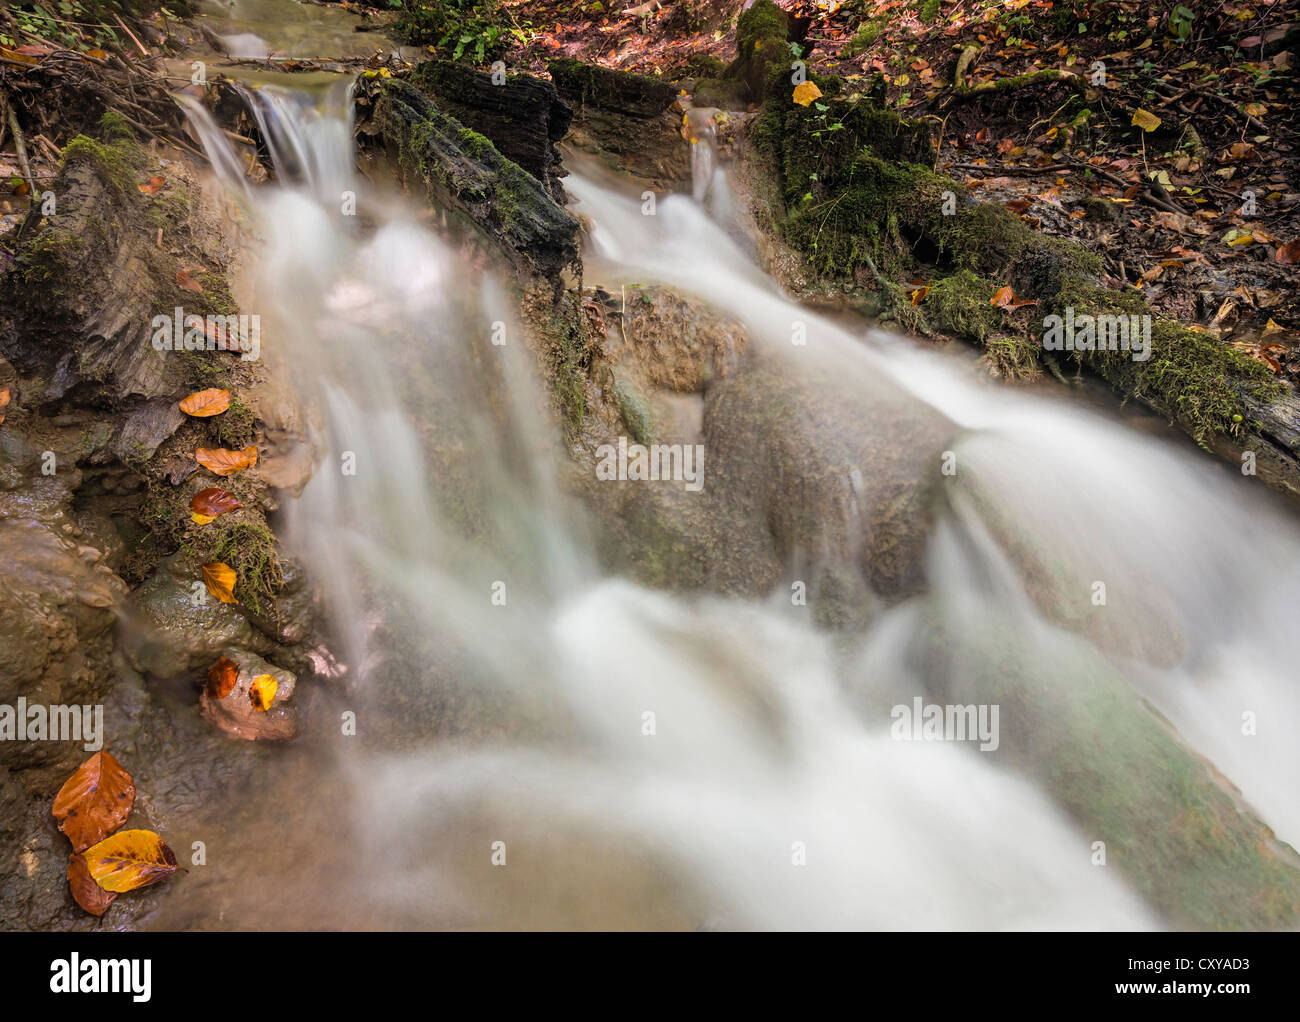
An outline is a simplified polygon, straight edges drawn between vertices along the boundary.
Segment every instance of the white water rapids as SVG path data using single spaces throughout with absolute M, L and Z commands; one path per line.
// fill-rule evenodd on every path
M 926 591 L 878 613 L 865 634 L 839 638 L 817 630 L 780 589 L 766 602 L 668 595 L 604 573 L 589 549 L 590 522 L 562 484 L 563 449 L 538 409 L 541 384 L 504 290 L 409 199 L 390 195 L 353 172 L 348 96 L 338 90 L 311 97 L 263 86 L 249 100 L 278 164 L 278 183 L 248 190 L 222 134 L 190 108 L 214 166 L 228 175 L 264 241 L 254 259 L 265 347 L 320 415 L 323 459 L 301 499 L 288 502 L 286 541 L 325 592 L 349 687 L 339 706 L 358 710 L 358 739 L 310 733 L 330 767 L 331 840 L 348 866 L 299 870 L 301 887 L 276 899 L 248 899 L 224 919 L 229 925 L 406 927 L 1151 928 L 1164 923 L 1116 867 L 1091 864 L 1093 840 L 1037 779 L 965 743 L 893 740 L 888 706 L 963 688 L 965 678 L 997 672 L 1008 647 L 1044 691 L 1075 684 L 1100 662 L 1119 671 L 1285 840 L 1300 841 L 1300 758 L 1293 735 L 1300 708 L 1291 652 L 1300 535 L 1258 488 L 1166 437 L 1145 436 L 1073 401 L 988 384 L 965 358 L 884 333 L 821 318 L 785 298 L 703 206 L 686 194 L 660 198 L 655 216 L 643 215 L 640 197 L 578 172 L 565 179 L 576 211 L 590 222 L 587 283 L 665 282 L 743 320 L 755 347 L 799 371 L 812 359 L 868 394 L 901 393 L 953 420 L 962 484 L 936 513 L 926 549 Z M 1044 616 L 999 536 L 1005 523 L 1077 575 L 1083 608 L 1093 579 L 1130 598 L 1115 613 L 1156 615 L 1186 646 L 1172 667 L 1104 655 Z M 456 514 L 462 500 L 488 510 L 487 534 L 466 539 Z M 312 778 L 287 779 L 275 802 L 313 797 Z M 441 735 L 431 717 L 445 712 L 468 722 Z M 790 323 L 808 323 L 808 345 L 792 350 Z M 358 194 L 361 217 L 339 213 L 344 191 Z M 495 322 L 506 323 L 510 344 L 490 344 Z M 1244 711 L 1258 716 L 1258 735 L 1242 735 Z M 642 735 L 644 711 L 655 711 L 656 734 Z M 843 421 L 842 430 L 873 430 L 872 421 Z M 495 582 L 505 582 L 506 605 L 492 602 Z M 726 175 L 710 166 L 714 199 Z

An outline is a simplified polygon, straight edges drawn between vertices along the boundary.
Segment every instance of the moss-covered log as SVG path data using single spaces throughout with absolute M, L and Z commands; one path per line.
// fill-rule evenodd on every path
M 499 85 L 493 75 L 478 71 L 464 64 L 447 61 L 430 61 L 418 67 L 408 80 L 435 102 L 441 110 L 453 116 L 464 125 L 488 137 L 503 156 L 522 167 L 544 184 L 551 197 L 561 204 L 566 200 L 560 178 L 564 173 L 555 144 L 565 136 L 572 119 L 572 110 L 559 96 L 553 83 L 544 79 L 522 74 L 507 75 Z
M 399 80 L 378 81 L 373 96 L 373 127 L 392 152 L 402 173 L 429 193 L 442 208 L 460 212 L 520 273 L 553 277 L 579 260 L 579 222 L 554 200 L 539 180 L 499 152 L 490 140 L 444 112 L 414 86 Z

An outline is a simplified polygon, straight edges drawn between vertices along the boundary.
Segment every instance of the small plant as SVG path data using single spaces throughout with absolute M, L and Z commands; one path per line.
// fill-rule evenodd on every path
M 512 42 L 527 42 L 529 35 L 526 29 L 512 23 L 509 15 L 497 0 L 440 0 L 434 4 L 419 3 L 407 4 L 397 23 L 397 29 L 409 43 L 434 47 L 456 61 L 468 55 L 477 64 L 500 58 Z

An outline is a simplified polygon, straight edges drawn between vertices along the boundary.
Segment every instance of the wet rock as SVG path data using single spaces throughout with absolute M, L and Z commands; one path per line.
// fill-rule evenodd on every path
M 175 555 L 162 562 L 153 576 L 139 586 L 131 595 L 121 634 L 121 647 L 134 669 L 155 678 L 177 678 L 207 668 L 227 646 L 267 653 L 274 647 L 273 641 L 254 628 L 246 616 L 233 605 L 221 603 L 207 593 L 200 578 L 187 565 L 181 556 Z
M 110 647 L 116 610 L 125 595 L 125 585 L 108 567 L 87 565 L 81 554 L 82 546 L 42 520 L 30 519 L 0 519 L 0 634 L 0 704 L 13 706 L 21 696 L 30 704 L 88 705 L 96 702 L 110 683 L 105 663 Z M 68 761 L 76 752 L 66 743 L 48 741 L 0 742 L 0 765 L 19 767 Z
M 809 599 L 823 625 L 861 624 L 877 599 L 894 600 L 919 590 L 923 582 L 923 559 L 943 449 L 956 429 L 940 413 L 858 366 L 775 357 L 766 352 L 709 390 L 704 421 L 708 487 L 727 495 L 729 519 L 762 524 L 780 561 L 795 578 L 808 581 Z M 729 530 L 722 530 L 718 559 L 724 563 L 744 554 L 728 552 Z
M 225 697 L 217 699 L 204 689 L 199 698 L 200 712 L 205 719 L 227 734 L 248 741 L 284 741 L 299 737 L 301 726 L 297 707 L 292 704 L 296 679 L 293 673 L 270 664 L 256 655 L 243 650 L 228 648 L 221 651 L 221 656 L 228 658 L 238 666 L 239 672 L 235 685 Z M 277 685 L 273 705 L 264 711 L 255 708 L 250 697 L 250 687 L 254 680 L 267 673 L 276 678 Z
M 665 287 L 627 287 L 625 291 L 622 330 L 610 353 L 613 360 L 631 366 L 648 384 L 678 392 L 702 392 L 709 383 L 734 372 L 739 365 L 747 344 L 747 333 L 739 321 L 707 311 L 699 300 L 690 298 Z

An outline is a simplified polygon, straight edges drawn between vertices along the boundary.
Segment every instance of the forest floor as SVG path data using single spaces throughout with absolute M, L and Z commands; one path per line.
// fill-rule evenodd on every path
M 1191 327 L 1210 331 L 1293 382 L 1300 377 L 1300 155 L 1295 111 L 1299 5 L 1293 0 L 1193 3 L 1156 15 L 1140 3 L 964 0 L 956 2 L 777 0 L 792 18 L 811 71 L 839 75 L 885 93 L 888 103 L 906 116 L 930 119 L 939 148 L 936 169 L 964 182 L 977 197 L 1002 204 L 1037 229 L 1074 239 L 1104 257 L 1108 287 L 1138 287 L 1155 309 Z M 569 56 L 631 71 L 671 73 L 702 55 L 732 58 L 735 20 L 708 19 L 708 5 L 681 0 L 615 9 L 615 5 L 564 0 L 505 0 L 514 23 L 525 28 L 527 39 L 506 60 L 541 71 L 546 57 Z M 916 293 L 924 295 L 925 279 L 915 278 Z

